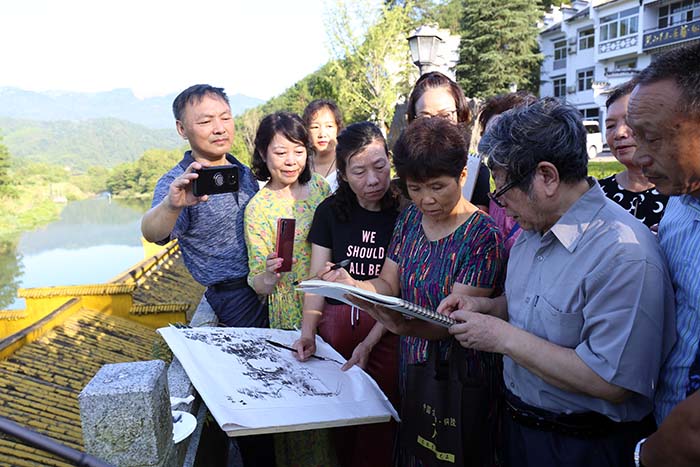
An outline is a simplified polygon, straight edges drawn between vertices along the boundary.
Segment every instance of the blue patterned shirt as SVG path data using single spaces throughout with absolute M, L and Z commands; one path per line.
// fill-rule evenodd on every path
M 659 238 L 662 249 L 666 257 L 675 291 L 677 341 L 662 369 L 660 383 L 656 397 L 655 416 L 658 424 L 667 416 L 671 409 L 685 398 L 690 386 L 690 369 L 698 353 L 698 344 L 700 340 L 700 200 L 688 195 L 671 197 L 659 227 Z
M 249 201 L 258 190 L 258 184 L 250 169 L 231 156 L 227 154 L 228 163 L 239 166 L 239 192 L 210 195 L 207 202 L 184 208 L 180 214 L 170 235 L 164 242 L 178 237 L 185 265 L 198 283 L 208 286 L 221 282 L 248 276 L 248 255 L 243 231 L 244 211 Z M 167 194 L 172 181 L 183 173 L 194 160 L 191 155 L 191 151 L 187 151 L 183 159 L 159 180 L 155 189 L 152 206 L 159 204 Z

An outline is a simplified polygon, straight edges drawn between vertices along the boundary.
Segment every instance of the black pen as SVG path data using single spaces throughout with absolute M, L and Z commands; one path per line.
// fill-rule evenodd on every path
M 348 266 L 350 263 L 350 259 L 345 259 L 335 264 L 334 263 L 332 267 L 331 265 L 330 271 L 336 270 Z M 299 285 L 299 283 L 305 281 L 314 279 L 318 279 L 318 275 L 314 275 L 314 276 L 309 277 L 300 281 L 294 281 L 293 284 L 295 286 Z
M 285 345 L 281 343 L 266 339 L 265 341 L 269 344 L 276 347 L 288 350 L 294 353 L 298 353 L 298 351 L 292 347 Z M 309 357 L 324 361 L 329 361 L 337 363 L 343 365 L 343 363 L 330 358 L 322 357 L 314 354 Z

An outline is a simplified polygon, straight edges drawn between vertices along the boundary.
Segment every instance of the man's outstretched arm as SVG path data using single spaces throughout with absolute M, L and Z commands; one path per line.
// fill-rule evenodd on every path
M 173 180 L 168 189 L 168 193 L 161 201 L 161 202 L 152 208 L 144 215 L 141 225 L 142 233 L 145 239 L 151 242 L 157 242 L 169 237 L 181 212 L 184 207 L 194 205 L 207 200 L 208 196 L 196 197 L 192 192 L 192 181 L 199 176 L 193 171 L 199 169 L 203 166 L 197 162 L 193 162 L 183 174 Z

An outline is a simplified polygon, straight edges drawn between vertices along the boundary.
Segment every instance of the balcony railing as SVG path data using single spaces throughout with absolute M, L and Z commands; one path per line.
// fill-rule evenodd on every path
M 553 70 L 562 69 L 566 68 L 566 58 L 562 59 L 556 60 L 553 61 Z
M 600 43 L 599 46 L 599 53 L 605 54 L 611 52 L 636 46 L 638 42 L 638 37 L 636 33 L 632 35 L 623 36 L 624 37 Z
M 631 68 L 625 68 L 621 69 L 605 70 L 604 75 L 607 78 L 622 78 L 634 76 L 639 73 L 640 70 Z
M 655 30 L 645 33 L 643 37 L 642 49 L 645 51 L 655 48 L 687 41 L 693 39 L 700 38 L 700 20 L 684 23 L 665 28 Z

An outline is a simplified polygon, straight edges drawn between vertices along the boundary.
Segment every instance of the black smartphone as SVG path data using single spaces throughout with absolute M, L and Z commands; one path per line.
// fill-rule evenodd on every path
M 277 225 L 276 246 L 275 248 L 277 256 L 283 258 L 283 263 L 277 272 L 291 272 L 292 264 L 295 230 L 295 218 L 278 218 Z
M 193 180 L 193 195 L 198 196 L 235 192 L 239 191 L 239 170 L 238 166 L 232 165 L 225 165 L 221 166 L 206 167 L 195 171 L 199 177 Z

